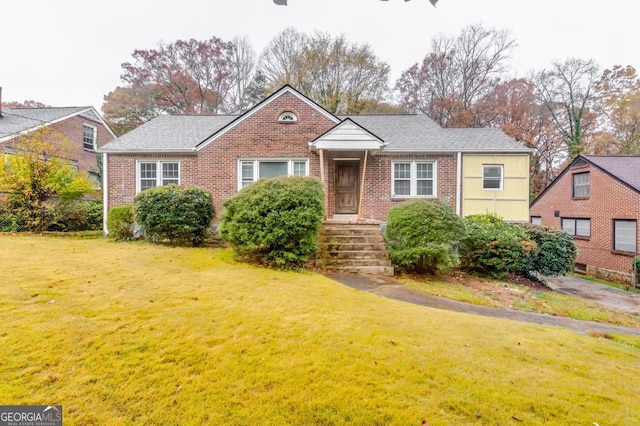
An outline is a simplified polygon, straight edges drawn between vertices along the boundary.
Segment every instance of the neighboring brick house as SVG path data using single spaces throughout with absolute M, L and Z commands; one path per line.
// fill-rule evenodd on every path
M 576 270 L 604 278 L 616 278 L 626 281 L 630 280 L 633 257 L 637 254 L 639 236 L 637 223 L 640 212 L 640 156 L 601 156 L 583 155 L 575 158 L 561 173 L 530 205 L 531 222 L 558 227 L 573 235 L 578 251 Z
M 14 149 L 12 143 L 20 136 L 43 127 L 47 127 L 57 133 L 64 135 L 71 143 L 71 152 L 67 153 L 69 162 L 79 171 L 85 171 L 96 183 L 99 172 L 97 149 L 101 146 L 113 140 L 116 136 L 93 107 L 58 107 L 36 108 L 2 108 L 0 103 L 0 152 L 13 153 Z
M 402 201 L 413 198 L 440 200 L 448 203 L 461 215 L 481 209 L 497 212 L 509 220 L 526 222 L 528 218 L 528 190 L 529 150 L 497 129 L 443 129 L 425 115 L 379 115 L 338 117 L 328 112 L 289 86 L 285 86 L 240 116 L 160 116 L 103 147 L 105 171 L 105 209 L 132 203 L 136 193 L 147 188 L 173 183 L 199 185 L 212 193 L 218 217 L 224 201 L 258 178 L 282 175 L 311 175 L 321 179 L 325 188 L 325 213 L 328 218 L 348 218 L 362 220 L 385 221 L 390 208 Z M 463 183 L 470 189 L 463 194 Z

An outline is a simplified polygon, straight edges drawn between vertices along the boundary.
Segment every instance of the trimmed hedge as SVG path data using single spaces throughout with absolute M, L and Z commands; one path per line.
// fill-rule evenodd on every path
M 308 261 L 318 248 L 318 234 L 323 218 L 323 186 L 317 178 L 293 176 L 262 179 L 246 187 L 225 202 L 219 230 L 221 237 L 231 245 L 237 254 L 265 265 L 289 269 L 299 267 Z
M 136 195 L 134 202 L 135 217 L 147 240 L 158 242 L 166 241 L 173 244 L 200 245 L 204 242 L 209 227 L 214 216 L 214 207 L 211 195 L 203 189 L 193 186 L 168 185 L 145 190 Z
M 399 270 L 433 274 L 439 270 L 444 271 L 459 264 L 459 258 L 456 252 L 457 243 L 464 230 L 461 220 L 449 204 L 419 200 L 414 200 L 401 203 L 390 210 L 385 234 L 390 258 L 395 268 Z
M 133 206 L 128 205 L 111 208 L 108 213 L 107 223 L 108 237 L 118 240 L 129 240 L 133 238 L 134 232 L 134 215 Z

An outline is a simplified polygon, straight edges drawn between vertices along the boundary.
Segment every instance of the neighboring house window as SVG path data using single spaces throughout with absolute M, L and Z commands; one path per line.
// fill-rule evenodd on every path
M 637 222 L 634 220 L 614 220 L 613 222 L 614 228 L 613 233 L 614 241 L 613 245 L 614 250 L 623 252 L 636 253 L 637 229 Z
M 573 174 L 573 198 L 586 198 L 590 196 L 590 172 L 585 172 L 583 173 L 579 173 Z
M 83 148 L 89 150 L 95 150 L 96 144 L 95 146 L 97 129 L 95 127 L 84 124 L 83 127 Z
M 531 224 L 538 225 L 542 225 L 542 221 L 541 217 L 537 216 L 531 216 Z
M 175 161 L 155 161 L 151 162 L 138 162 L 138 192 L 151 188 L 172 184 L 179 184 L 180 168 L 179 162 Z
M 275 160 L 239 160 L 239 189 L 243 188 L 261 178 L 267 178 L 279 176 L 308 176 L 308 161 L 301 159 Z
M 562 219 L 562 230 L 568 233 L 573 236 L 590 238 L 590 219 L 563 218 Z
M 435 193 L 436 171 L 435 162 L 423 162 L 413 161 L 411 162 L 395 162 L 392 164 L 393 168 L 392 197 L 434 197 Z
M 286 111 L 288 112 L 284 112 L 279 116 L 278 121 L 281 122 L 296 122 L 297 120 L 297 116 L 292 112 Z
M 482 179 L 483 185 L 483 189 L 492 190 L 501 190 L 503 187 L 503 165 L 483 165 L 483 174 Z

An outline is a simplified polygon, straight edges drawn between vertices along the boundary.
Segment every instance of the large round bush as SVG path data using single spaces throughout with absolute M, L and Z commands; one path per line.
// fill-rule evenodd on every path
M 530 269 L 546 276 L 554 276 L 568 273 L 572 270 L 577 256 L 577 249 L 572 237 L 567 233 L 559 229 L 548 226 L 532 225 L 522 225 L 532 240 L 536 242 L 537 248 L 531 258 Z
M 385 235 L 388 242 L 388 249 L 391 261 L 396 269 L 424 273 L 433 273 L 439 270 L 443 271 L 460 263 L 456 250 L 457 243 L 464 230 L 461 220 L 449 204 L 438 202 L 432 202 L 421 200 L 414 200 L 405 202 L 393 207 L 389 213 Z
M 462 266 L 470 270 L 488 274 L 497 278 L 503 278 L 509 273 L 528 273 L 531 266 L 531 258 L 536 249 L 536 243 L 532 240 L 524 229 L 516 225 L 505 222 L 499 216 L 488 214 L 466 216 L 463 220 L 465 231 L 459 247 Z
M 203 243 L 214 216 L 214 207 L 211 195 L 203 189 L 193 186 L 167 185 L 146 190 L 139 193 L 134 200 L 135 217 L 146 238 L 152 241 L 167 241 L 175 244 L 198 245 Z
M 129 240 L 133 238 L 134 232 L 134 221 L 135 223 L 133 207 L 129 205 L 112 207 L 108 212 L 107 221 L 108 237 L 118 240 Z
M 236 195 L 225 202 L 220 225 L 220 234 L 235 250 L 239 254 L 262 264 L 284 268 L 295 268 L 308 261 L 318 248 L 318 234 L 323 218 L 323 188 L 319 179 L 308 177 L 279 177 L 268 179 L 262 179 L 239 191 Z

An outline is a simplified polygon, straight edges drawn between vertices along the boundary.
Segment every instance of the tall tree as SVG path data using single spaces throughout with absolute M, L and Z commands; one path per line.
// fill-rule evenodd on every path
M 399 94 L 401 105 L 408 111 L 427 114 L 442 126 L 449 127 L 463 127 L 477 125 L 473 108 L 475 104 L 494 89 L 507 69 L 506 61 L 516 44 L 508 30 L 486 29 L 479 25 L 472 25 L 463 29 L 457 37 L 446 36 L 442 35 L 433 39 L 431 45 L 431 51 L 426 55 L 421 64 L 415 64 L 402 73 L 395 86 Z
M 591 109 L 594 98 L 594 91 L 599 72 L 599 66 L 592 60 L 587 60 L 572 58 L 565 61 L 555 61 L 550 69 L 537 72 L 532 75 L 531 79 L 537 99 L 549 112 L 553 123 L 562 136 L 570 159 L 585 152 L 586 146 L 586 135 L 595 127 L 595 116 Z
M 617 65 L 610 69 L 605 70 L 595 86 L 595 109 L 598 113 L 599 122 L 598 131 L 591 143 L 590 152 L 598 154 L 613 154 L 640 155 L 640 79 L 634 67 L 629 65 L 625 67 Z
M 366 112 L 372 101 L 380 102 L 385 99 L 388 89 L 389 65 L 378 59 L 369 45 L 350 44 L 343 36 L 333 37 L 325 33 L 317 32 L 311 35 L 303 34 L 289 27 L 274 38 L 261 57 L 261 70 L 267 78 L 270 88 L 274 89 L 284 84 L 290 84 L 331 112 L 336 113 L 357 113 Z
M 256 75 L 257 67 L 257 56 L 248 38 L 244 37 L 235 37 L 232 42 L 232 49 L 229 64 L 229 71 L 231 84 L 228 97 L 224 107 L 224 112 L 229 113 L 240 113 L 245 111 L 255 103 L 256 90 L 260 91 L 259 86 L 261 77 Z
M 124 72 L 121 76 L 124 85 L 106 95 L 102 110 L 107 120 L 116 129 L 126 131 L 163 112 L 174 114 L 204 114 L 227 112 L 228 107 L 233 113 L 242 108 L 244 91 L 252 77 L 244 75 L 253 71 L 255 58 L 251 58 L 253 51 L 246 40 L 239 39 L 239 47 L 215 37 L 205 40 L 180 40 L 170 43 L 160 43 L 157 49 L 135 50 L 132 55 L 133 61 L 122 64 Z

